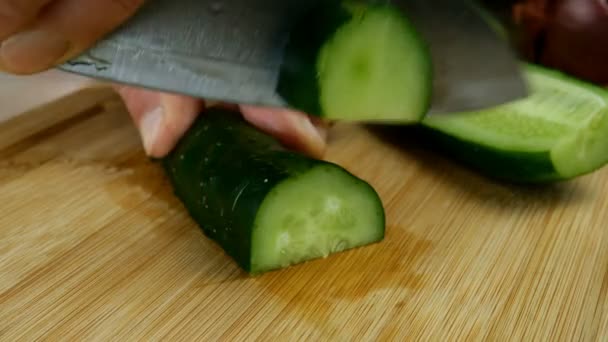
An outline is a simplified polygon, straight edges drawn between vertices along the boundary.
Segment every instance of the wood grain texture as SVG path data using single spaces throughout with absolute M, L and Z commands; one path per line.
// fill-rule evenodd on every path
M 370 340 L 395 341 L 412 340 L 607 341 L 608 331 L 608 169 L 553 187 L 521 188 L 493 182 L 407 142 L 399 143 L 375 131 L 352 125 L 337 125 L 332 132 L 328 157 L 374 185 L 382 197 L 388 212 L 388 235 L 383 243 L 249 279 L 215 244 L 205 238 L 174 197 L 159 167 L 145 158 L 136 132 L 118 99 L 106 89 L 88 89 L 0 126 L 0 341 L 65 340 L 227 340 L 295 340 L 334 341 Z
M 17 76 L 0 72 L 0 123 L 30 110 L 33 108 L 51 104 L 57 99 L 75 92 L 85 87 L 101 83 L 89 78 L 57 70 L 51 70 L 33 75 L 21 75 Z

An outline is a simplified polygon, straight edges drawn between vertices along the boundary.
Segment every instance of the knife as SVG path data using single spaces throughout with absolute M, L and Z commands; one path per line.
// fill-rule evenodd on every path
M 108 81 L 233 103 L 288 107 L 276 90 L 284 46 L 289 36 L 289 27 L 315 2 L 308 0 L 221 0 L 215 1 L 187 0 L 150 0 L 141 11 L 123 26 L 80 56 L 60 66 L 62 70 Z M 428 44 L 434 69 L 433 92 L 429 114 L 439 114 L 474 110 L 498 105 L 527 96 L 527 87 L 516 56 L 507 43 L 491 27 L 475 5 L 467 1 L 449 0 L 400 0 L 391 2 L 404 12 Z

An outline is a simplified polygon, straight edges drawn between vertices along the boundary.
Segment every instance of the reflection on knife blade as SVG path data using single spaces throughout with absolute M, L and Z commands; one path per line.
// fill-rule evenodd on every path
M 223 101 L 274 106 L 286 106 L 290 105 L 277 92 L 285 44 L 288 40 L 291 26 L 310 2 L 302 1 L 258 0 L 254 1 L 230 0 L 211 4 L 195 0 L 172 1 L 168 0 L 157 0 L 149 3 L 132 21 L 82 56 L 62 66 L 64 70 L 112 81 Z M 467 2 L 440 0 L 433 2 L 418 0 L 404 0 L 390 2 L 409 18 L 429 46 L 434 73 L 430 114 L 449 113 L 497 105 L 526 95 L 525 83 L 520 75 L 518 63 L 508 46 Z M 308 22 L 304 23 L 313 33 L 315 26 Z

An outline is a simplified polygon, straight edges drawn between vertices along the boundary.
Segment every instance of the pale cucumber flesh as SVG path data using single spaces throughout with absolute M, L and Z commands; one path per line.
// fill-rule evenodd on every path
M 532 93 L 528 98 L 497 107 L 470 113 L 460 113 L 452 115 L 426 117 L 423 123 L 427 126 L 468 142 L 500 151 L 522 153 L 547 153 L 557 173 L 566 178 L 589 172 L 608 162 L 608 92 L 598 87 L 573 79 L 558 72 L 531 65 L 524 65 L 527 78 L 531 87 Z
M 275 187 L 267 196 L 259 209 L 253 228 L 251 266 L 253 274 L 286 267 L 314 259 L 327 257 L 332 254 L 380 241 L 384 236 L 384 213 L 380 198 L 370 186 L 339 168 L 326 165 L 320 165 L 300 175 L 287 179 Z
M 431 65 L 426 47 L 406 18 L 401 13 L 388 7 L 374 7 L 364 10 L 356 11 L 351 20 L 341 27 L 323 47 L 320 54 L 317 67 L 320 87 L 320 102 L 324 115 L 331 119 L 339 119 L 346 116 L 352 121 L 398 122 L 404 123 L 420 121 L 428 109 L 431 89 Z

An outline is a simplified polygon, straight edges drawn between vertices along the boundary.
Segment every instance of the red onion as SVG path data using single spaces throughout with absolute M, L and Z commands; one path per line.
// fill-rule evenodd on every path
M 537 63 L 566 72 L 583 79 L 593 82 L 608 85 L 608 0 L 524 0 L 514 6 L 514 13 L 515 21 L 520 30 L 520 47 L 525 57 Z

